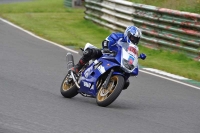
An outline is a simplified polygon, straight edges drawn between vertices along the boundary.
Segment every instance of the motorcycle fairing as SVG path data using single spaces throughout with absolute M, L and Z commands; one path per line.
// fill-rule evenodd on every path
M 97 81 L 100 76 L 111 68 L 118 66 L 120 66 L 119 64 L 115 63 L 114 63 L 111 61 L 104 59 L 102 57 L 100 58 L 99 59 L 94 61 L 88 68 L 87 66 L 87 69 L 83 71 L 81 76 L 80 79 L 80 87 L 79 92 L 81 92 L 96 97 L 97 93 L 97 90 L 96 85 Z M 99 63 L 101 63 L 100 65 L 96 65 Z
M 115 72 L 112 74 L 120 75 L 124 76 L 125 79 L 128 79 L 130 75 L 134 75 L 134 76 L 138 75 L 138 66 L 136 65 L 138 60 L 137 57 L 137 56 L 134 52 L 132 56 L 130 52 L 130 54 L 125 51 L 125 49 L 118 45 L 117 46 L 116 44 L 115 49 L 118 49 L 117 54 L 114 56 L 111 55 L 113 54 L 103 54 L 103 56 L 96 60 L 86 68 L 87 69 L 83 71 L 79 81 L 80 81 L 80 87 L 79 92 L 83 93 L 96 97 L 98 91 L 96 87 L 97 81 L 99 77 L 111 68 L 116 67 L 120 67 L 124 69 L 125 71 L 125 73 L 123 74 L 119 72 Z M 123 59 L 127 59 L 129 61 L 128 63 L 134 64 L 134 69 L 130 70 L 125 69 L 123 63 Z M 131 60 L 134 61 L 131 63 Z

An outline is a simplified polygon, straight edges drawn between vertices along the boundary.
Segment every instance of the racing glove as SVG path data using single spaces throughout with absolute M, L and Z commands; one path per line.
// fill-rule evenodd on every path
M 110 51 L 108 47 L 109 40 L 108 42 L 108 40 L 104 40 L 102 43 L 102 49 L 103 47 L 102 52 L 103 53 L 109 53 Z
M 146 54 L 142 53 L 141 53 L 139 57 L 140 58 L 143 60 L 145 60 L 146 56 Z

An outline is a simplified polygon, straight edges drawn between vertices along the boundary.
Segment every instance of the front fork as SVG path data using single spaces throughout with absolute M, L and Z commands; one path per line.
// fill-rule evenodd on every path
M 70 83 L 74 82 L 76 86 L 80 89 L 80 87 L 77 81 L 78 81 L 78 78 L 76 74 L 73 74 L 75 73 L 71 70 L 69 70 L 67 76 L 66 84 L 67 83 L 68 84 L 72 84 Z
M 104 88 L 102 89 L 107 89 L 110 79 L 114 71 L 112 68 L 108 76 L 104 82 L 102 86 Z

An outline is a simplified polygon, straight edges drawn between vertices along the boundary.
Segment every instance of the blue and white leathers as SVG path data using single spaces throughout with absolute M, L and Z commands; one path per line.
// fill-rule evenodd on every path
M 96 97 L 97 93 L 97 82 L 100 76 L 112 69 L 114 70 L 113 75 L 119 75 L 123 76 L 126 81 L 131 75 L 137 76 L 135 75 L 138 75 L 138 50 L 137 46 L 133 45 L 130 45 L 125 48 L 123 42 L 118 41 L 116 44 L 111 47 L 110 48 L 111 51 L 116 51 L 116 55 L 108 54 L 104 54 L 98 59 L 97 59 L 87 66 L 85 70 L 83 71 L 79 80 L 80 86 L 79 92 L 83 93 Z M 86 45 L 89 46 L 89 45 L 90 44 Z M 117 68 L 119 69 L 114 69 Z M 119 70 L 120 68 L 120 72 Z
M 118 51 L 119 49 L 114 45 L 119 45 L 126 50 L 128 49 L 129 45 L 132 45 L 131 41 L 130 43 L 127 43 L 127 40 L 124 34 L 125 33 L 113 33 L 106 38 L 107 44 L 108 49 L 112 51 L 115 50 L 113 51 Z M 138 75 L 138 65 L 137 68 L 134 70 L 133 75 Z M 138 55 L 139 51 L 138 47 L 136 46 L 138 45 L 134 45 L 134 46 L 136 50 L 136 54 Z

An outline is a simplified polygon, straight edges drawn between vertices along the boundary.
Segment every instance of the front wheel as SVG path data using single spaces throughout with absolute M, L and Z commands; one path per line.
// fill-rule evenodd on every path
M 67 74 L 63 81 L 61 85 L 60 91 L 62 95 L 66 98 L 71 98 L 77 95 L 78 93 L 78 89 L 74 82 L 73 81 L 69 82 L 68 76 L 69 77 Z
M 99 106 L 105 107 L 109 105 L 113 102 L 115 101 L 115 100 L 120 94 L 123 88 L 124 84 L 124 78 L 122 76 L 118 75 L 112 75 L 107 88 L 105 90 L 102 86 L 99 90 L 97 94 L 96 101 Z

